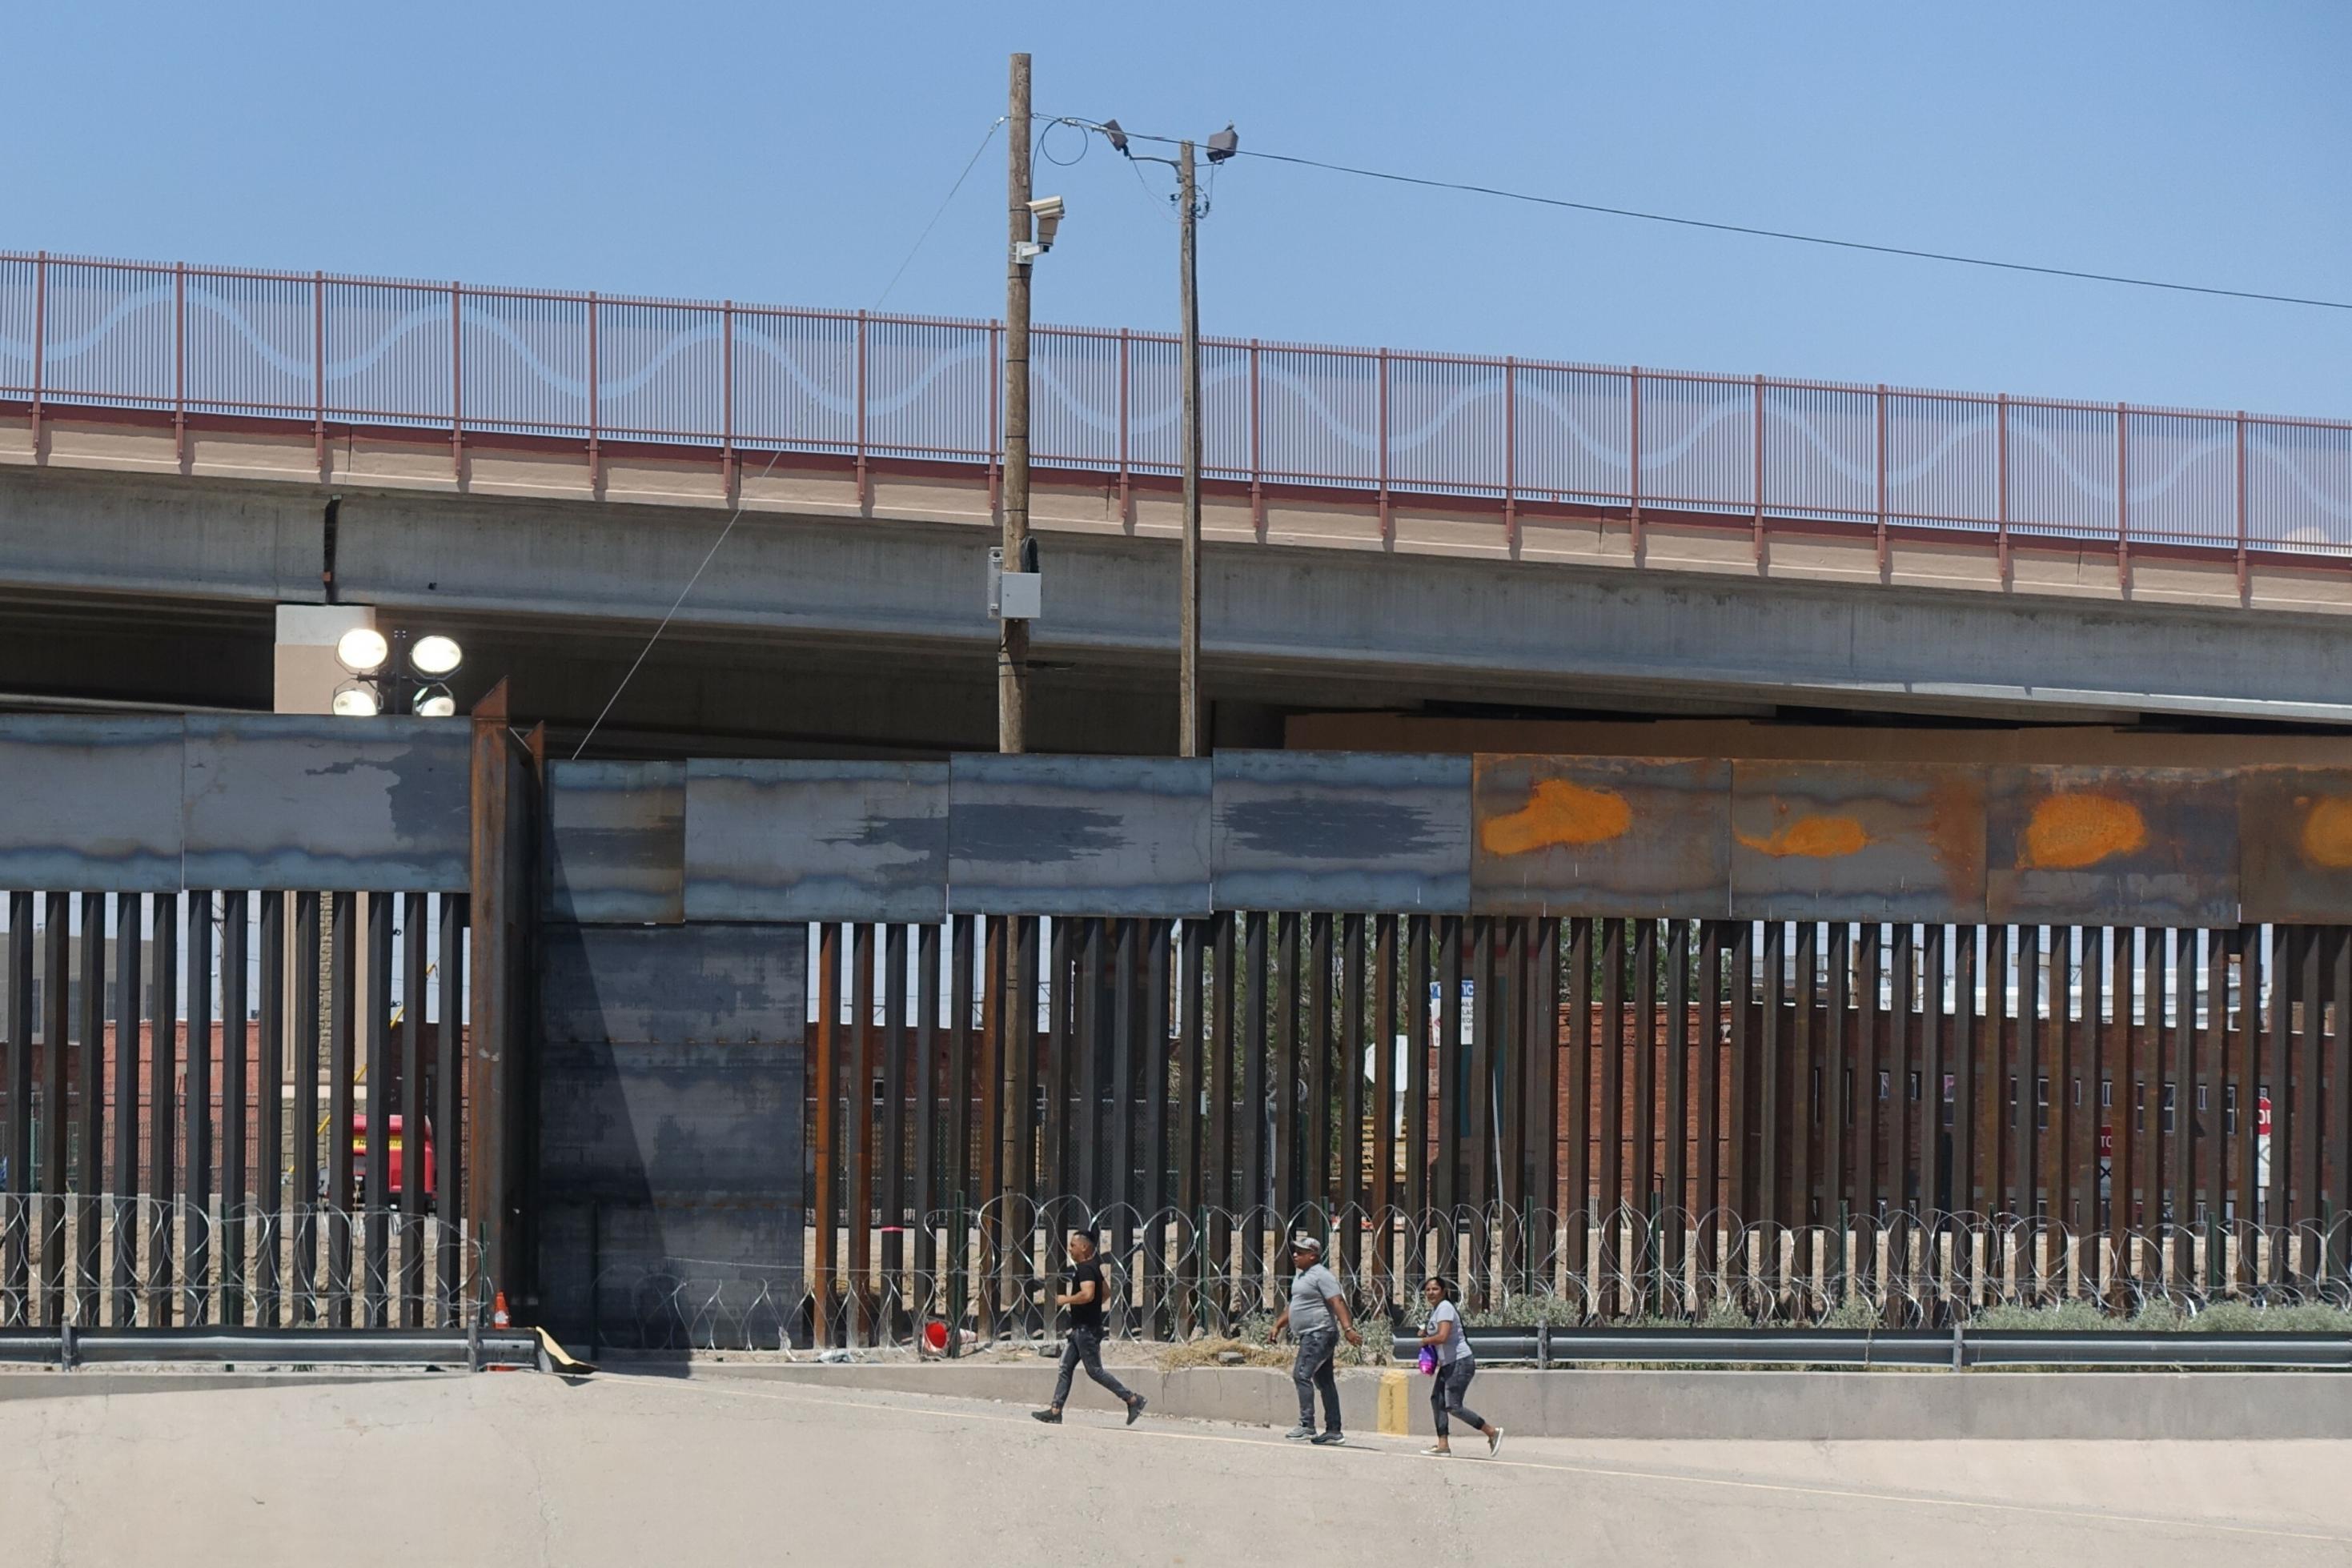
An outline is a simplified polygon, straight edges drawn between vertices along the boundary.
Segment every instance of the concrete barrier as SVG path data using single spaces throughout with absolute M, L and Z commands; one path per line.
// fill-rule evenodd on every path
M 1545 1372 L 1507 1369 L 1479 1373 L 1469 1403 L 1490 1420 L 1518 1435 L 1593 1439 L 1836 1440 L 2352 1438 L 2352 1382 L 2326 1373 L 1983 1373 L 1577 1370 Z M 1035 1406 L 1051 1396 L 1055 1369 L 1043 1360 L 1032 1364 L 698 1364 L 692 1375 L 781 1381 L 805 1386 L 991 1399 Z M 1148 1397 L 1154 1416 L 1288 1427 L 1296 1419 L 1295 1392 L 1284 1369 L 1219 1366 L 1172 1371 L 1114 1368 L 1122 1381 Z M 1432 1431 L 1428 1380 L 1412 1371 L 1349 1370 L 1339 1375 L 1344 1421 L 1351 1431 L 1421 1435 Z M 1111 1405 L 1108 1396 L 1081 1377 L 1070 1397 L 1073 1409 Z

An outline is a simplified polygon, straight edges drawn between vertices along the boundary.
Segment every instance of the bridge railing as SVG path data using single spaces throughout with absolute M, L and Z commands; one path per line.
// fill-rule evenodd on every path
M 1892 536 L 1933 529 L 1996 544 L 2063 541 L 2112 547 L 2125 570 L 2134 546 L 2336 558 L 2352 552 L 2352 423 L 1259 340 L 1210 340 L 1203 347 L 1206 474 L 1262 501 L 1270 488 L 1356 492 L 1390 524 L 1391 505 L 1450 500 L 1496 511 L 1513 532 L 1523 511 L 1697 516 L 1752 530 L 1760 553 L 1769 526 L 1810 525 Z M 551 437 L 587 444 L 653 444 L 739 453 L 797 452 L 867 463 L 919 460 L 991 466 L 1001 455 L 1002 324 L 991 322 L 0 253 L 0 398 L 40 420 L 48 409 L 114 407 L 190 420 L 255 416 L 330 429 L 396 426 L 446 436 L 460 470 L 467 437 Z M 1096 473 L 1126 486 L 1177 472 L 1181 372 L 1176 339 L 1139 331 L 1041 328 L 1034 337 L 1033 453 L 1039 467 Z

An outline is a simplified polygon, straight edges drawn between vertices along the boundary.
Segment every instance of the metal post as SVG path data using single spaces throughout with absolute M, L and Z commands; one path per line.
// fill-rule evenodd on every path
M 1394 534 L 1389 491 L 1390 431 L 1390 401 L 1389 350 L 1384 347 L 1378 350 L 1378 464 L 1379 515 L 1381 538 L 1385 545 L 1392 545 Z
M 731 300 L 722 302 L 722 497 L 731 504 L 735 495 L 734 454 L 734 313 Z
M 1886 406 L 1886 387 L 1882 383 L 1876 387 L 1875 413 L 1875 465 L 1876 544 L 1878 568 L 1883 577 L 1887 573 L 1889 563 L 1886 444 L 1887 438 Z
M 1006 570 L 1017 570 L 1028 532 L 1030 496 L 1029 410 L 1030 269 L 1016 249 L 1031 238 L 1031 58 L 1025 52 L 1011 56 L 1008 124 L 1008 199 L 1009 230 L 1004 368 L 1004 468 L 1002 536 L 1003 559 Z M 1029 626 L 1024 620 L 1002 621 L 998 675 L 999 750 L 1015 755 L 1026 749 Z
M 1752 444 L 1753 477 L 1753 523 L 1752 548 L 1754 559 L 1760 564 L 1765 559 L 1765 439 L 1764 407 L 1766 382 L 1763 374 L 1759 373 L 1754 378 Z
M 1201 369 L 1197 301 L 1196 239 L 1197 210 L 1193 142 L 1184 141 L 1179 150 L 1180 274 L 1182 348 L 1182 528 L 1180 619 L 1180 757 L 1190 758 L 1202 755 L 1201 716 L 1202 711 L 1199 674 L 1201 594 Z
M 2127 451 L 2127 411 L 2126 405 L 2120 402 L 2116 406 L 2116 465 L 2117 546 L 2119 586 L 2127 592 L 2130 582 L 2128 547 Z
M 1261 350 L 1258 340 L 1252 339 L 1248 350 L 1249 377 L 1249 419 L 1252 518 L 1254 530 L 1263 543 L 1265 523 L 1262 482 Z
M 323 272 L 313 272 L 313 323 L 314 458 L 324 478 L 326 466 L 324 438 L 324 350 Z
M 586 297 L 587 319 L 587 382 L 589 476 L 592 494 L 597 489 L 600 479 L 600 417 L 599 314 L 596 293 L 591 290 Z
M 453 280 L 450 291 L 451 371 L 451 441 L 454 479 L 462 486 L 464 477 L 462 442 L 462 356 L 461 284 Z
M 857 502 L 861 509 L 869 503 L 868 455 L 868 318 L 866 310 L 861 309 L 856 313 L 855 332 L 856 363 L 855 467 Z M 1012 555 L 1008 549 L 1008 570 L 1011 567 Z
M 2250 600 L 2250 584 L 2248 553 L 2246 413 L 2242 410 L 2235 414 L 2236 570 L 2241 601 Z
M 45 382 L 46 350 L 46 300 L 48 261 L 46 252 L 42 251 L 36 256 L 33 345 L 31 427 L 32 452 L 36 462 L 40 459 L 40 434 Z
M 2009 483 L 2010 471 L 2009 455 L 2010 400 L 2005 392 L 1997 398 L 1997 503 L 1998 563 L 2001 580 L 2005 586 L 2010 579 Z
M 1631 547 L 1638 565 L 1642 553 L 1641 485 L 1641 369 L 1636 366 L 1629 369 L 1629 525 Z
M 185 361 L 185 267 L 184 263 L 175 263 L 173 268 L 173 422 L 176 461 L 184 465 L 186 461 L 184 365 Z
M 1119 332 L 1118 347 L 1118 517 L 1122 527 L 1131 528 L 1133 520 L 1130 495 L 1131 362 L 1131 330 L 1122 326 Z
M 1518 553 L 1520 538 L 1516 505 L 1516 358 L 1507 356 L 1505 362 L 1505 462 L 1504 499 L 1507 547 L 1515 559 Z

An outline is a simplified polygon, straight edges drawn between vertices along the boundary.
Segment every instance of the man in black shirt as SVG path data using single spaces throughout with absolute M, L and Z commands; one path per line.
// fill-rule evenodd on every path
M 1130 1425 L 1141 1415 L 1147 1401 L 1129 1390 L 1104 1368 L 1099 1354 L 1107 1286 L 1091 1235 L 1080 1231 L 1070 1238 L 1070 1289 L 1055 1296 L 1056 1304 L 1069 1309 L 1069 1323 L 1053 1400 L 1048 1407 L 1032 1412 L 1034 1418 L 1045 1424 L 1058 1424 L 1076 1369 L 1082 1363 L 1091 1379 L 1119 1398 L 1127 1406 L 1127 1423 Z

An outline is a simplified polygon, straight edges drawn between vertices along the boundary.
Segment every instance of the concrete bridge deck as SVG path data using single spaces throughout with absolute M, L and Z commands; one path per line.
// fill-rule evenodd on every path
M 2128 579 L 2096 548 L 2013 548 L 2003 566 L 1981 541 L 1894 537 L 1832 527 L 1771 535 L 1759 560 L 1747 528 L 1650 514 L 1636 552 L 1627 517 L 1520 515 L 1512 534 L 1483 508 L 1396 506 L 1386 538 L 1370 508 L 1308 497 L 1222 496 L 1206 511 L 1205 660 L 1213 699 L 1233 707 L 1409 709 L 1427 704 L 1755 716 L 1790 706 L 2040 721 L 2238 720 L 2352 725 L 2352 572 L 2290 557 L 2254 557 L 2243 590 L 2227 554 L 2134 555 Z M 82 409 L 74 418 L 0 424 L 0 585 L 20 626 L 77 613 L 121 634 L 212 637 L 220 671 L 266 667 L 268 606 L 339 596 L 465 635 L 519 677 L 523 701 L 558 721 L 591 714 L 730 516 L 719 463 L 650 453 L 471 442 L 454 467 L 447 442 L 352 434 L 325 444 L 283 427 L 188 428 Z M 996 535 L 986 471 L 937 466 L 888 471 L 794 459 L 733 476 L 742 520 L 677 621 L 642 701 L 623 705 L 616 732 L 687 726 L 742 735 L 772 730 L 778 680 L 799 679 L 800 732 L 851 744 L 935 746 L 984 727 L 994 635 L 982 600 L 984 552 Z M 1177 511 L 1172 491 L 1069 483 L 1040 482 L 1034 507 L 1046 571 L 1040 745 L 1076 750 L 1162 750 L 1172 725 Z M 256 706 L 226 674 L 182 697 Z M 33 635 L 18 679 L 37 685 L 49 637 Z

